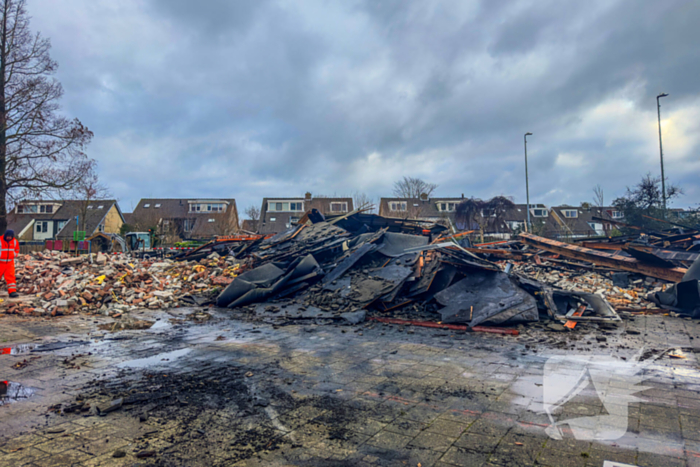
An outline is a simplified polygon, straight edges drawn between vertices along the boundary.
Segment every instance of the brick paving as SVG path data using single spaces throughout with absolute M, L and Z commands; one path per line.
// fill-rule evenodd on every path
M 377 466 L 602 466 L 606 459 L 639 466 L 700 466 L 700 376 L 696 355 L 700 325 L 694 321 L 662 316 L 637 317 L 612 330 L 580 325 L 571 335 L 549 332 L 538 327 L 523 327 L 519 337 L 405 328 L 375 324 L 356 327 L 306 325 L 277 327 L 215 313 L 215 318 L 206 324 L 184 324 L 111 334 L 97 331 L 93 320 L 75 317 L 59 322 L 2 318 L 0 336 L 3 346 L 25 342 L 84 340 L 88 343 L 47 352 L 0 356 L 0 377 L 35 389 L 31 397 L 0 407 L 0 466 L 230 465 L 235 466 L 318 465 Z M 631 361 L 643 349 L 653 354 L 644 369 L 644 390 L 629 407 L 628 430 L 622 438 L 608 441 L 554 440 L 545 431 L 551 421 L 542 411 L 544 366 L 549 355 L 612 355 L 621 362 Z M 251 390 L 275 391 L 267 406 L 245 412 L 231 404 L 214 403 L 194 413 L 183 407 L 183 419 L 154 415 L 140 422 L 137 411 L 125 407 L 103 417 L 81 413 L 59 415 L 48 410 L 51 405 L 73 401 L 90 381 L 98 380 L 139 387 L 142 369 L 132 362 L 155 356 L 157 372 L 174 379 L 195 375 L 204 384 L 226 378 L 233 364 L 248 376 L 235 377 Z M 604 406 L 590 387 L 556 411 L 558 420 L 606 414 Z M 11 367 L 20 360 L 41 355 L 18 371 Z M 248 440 L 253 433 L 269 441 L 260 445 Z M 679 349 L 684 358 L 669 358 L 667 349 Z M 76 353 L 79 366 L 62 363 Z M 136 454 L 150 451 L 154 457 L 137 458 Z M 113 458 L 115 451 L 124 451 L 125 457 Z

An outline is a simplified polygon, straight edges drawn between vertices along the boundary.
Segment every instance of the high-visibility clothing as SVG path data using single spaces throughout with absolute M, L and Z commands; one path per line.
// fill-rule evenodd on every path
M 8 242 L 7 242 L 4 237 L 0 237 L 0 277 L 4 277 L 6 284 L 7 282 L 8 293 L 16 292 L 16 283 L 14 259 L 20 253 L 19 243 L 15 237 Z

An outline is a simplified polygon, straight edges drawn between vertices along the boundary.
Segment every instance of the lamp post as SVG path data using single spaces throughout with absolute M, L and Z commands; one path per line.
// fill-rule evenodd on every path
M 662 195 L 664 214 L 665 218 L 666 204 L 665 178 L 664 169 L 663 155 L 662 142 L 662 136 L 660 122 L 660 98 L 669 96 L 667 93 L 661 93 L 656 97 L 657 103 L 657 111 L 658 121 L 659 137 L 660 155 L 661 173 L 662 191 Z
M 528 132 L 524 134 L 524 141 L 525 163 L 526 190 L 527 215 L 527 219 L 526 232 L 530 232 L 531 228 L 530 217 L 529 189 L 528 173 L 527 158 L 527 136 L 533 133 Z

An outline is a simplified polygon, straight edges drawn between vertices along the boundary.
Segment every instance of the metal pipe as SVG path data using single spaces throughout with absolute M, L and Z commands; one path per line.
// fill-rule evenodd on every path
M 665 186 L 664 161 L 663 160 L 662 137 L 660 121 L 660 98 L 668 96 L 668 93 L 662 93 L 656 97 L 657 101 L 657 111 L 658 123 L 659 137 L 660 155 L 661 173 L 662 191 L 662 195 L 664 214 L 664 218 L 667 206 Z

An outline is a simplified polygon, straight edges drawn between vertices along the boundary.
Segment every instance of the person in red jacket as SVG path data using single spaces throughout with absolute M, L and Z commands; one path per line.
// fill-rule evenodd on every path
M 14 235 L 14 231 L 8 229 L 0 240 L 0 277 L 4 277 L 7 284 L 8 291 L 11 298 L 15 298 L 19 296 L 16 290 L 16 283 L 14 259 L 20 253 L 19 243 Z

